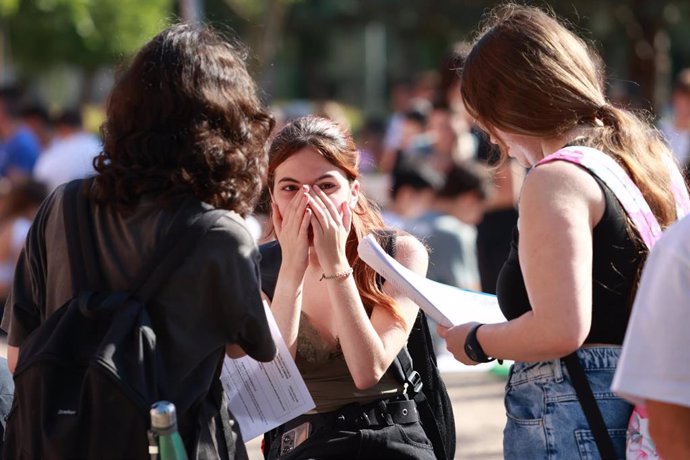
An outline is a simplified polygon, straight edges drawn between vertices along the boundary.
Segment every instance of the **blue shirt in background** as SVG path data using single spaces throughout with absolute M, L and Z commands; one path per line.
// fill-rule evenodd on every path
M 31 174 L 40 153 L 40 145 L 38 140 L 34 134 L 25 126 L 21 126 L 14 135 L 9 138 L 6 142 L 0 145 L 0 176 L 6 177 L 12 170 L 17 170 L 22 173 L 29 175 Z

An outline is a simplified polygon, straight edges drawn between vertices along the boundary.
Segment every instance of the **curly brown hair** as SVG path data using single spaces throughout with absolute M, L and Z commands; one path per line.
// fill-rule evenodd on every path
M 216 207 L 235 211 L 243 215 L 251 211 L 259 195 L 266 170 L 266 142 L 275 122 L 260 102 L 255 84 L 245 66 L 246 54 L 241 46 L 229 43 L 218 33 L 206 26 L 185 24 L 178 24 L 165 29 L 143 47 L 119 77 L 109 97 L 106 112 L 107 118 L 101 129 L 105 149 L 93 162 L 98 174 L 92 195 L 98 202 L 128 207 L 136 204 L 143 194 L 153 194 L 163 206 L 174 196 L 190 193 Z

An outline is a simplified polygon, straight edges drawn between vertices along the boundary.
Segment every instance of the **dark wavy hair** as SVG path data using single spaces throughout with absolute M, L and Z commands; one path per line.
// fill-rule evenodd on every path
M 207 26 L 180 24 L 170 27 L 158 34 L 139 51 L 118 79 L 109 97 L 106 112 L 107 118 L 101 129 L 104 146 L 103 152 L 93 161 L 98 174 L 91 194 L 98 202 L 128 207 L 136 204 L 142 195 L 153 194 L 163 206 L 174 196 L 190 193 L 213 206 L 235 211 L 243 215 L 251 211 L 259 195 L 266 171 L 266 142 L 275 122 L 259 100 L 256 87 L 245 66 L 246 54 L 239 45 L 231 44 Z

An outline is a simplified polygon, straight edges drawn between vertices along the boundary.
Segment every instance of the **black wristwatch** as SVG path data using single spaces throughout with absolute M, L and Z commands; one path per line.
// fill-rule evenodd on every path
M 477 331 L 483 324 L 481 323 L 474 326 L 467 335 L 466 340 L 464 346 L 464 350 L 468 357 L 472 360 L 478 363 L 484 363 L 493 361 L 496 358 L 491 358 L 486 355 L 477 339 Z

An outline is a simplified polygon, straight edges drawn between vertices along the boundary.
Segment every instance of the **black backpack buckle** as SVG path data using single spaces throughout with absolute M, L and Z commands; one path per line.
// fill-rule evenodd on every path
M 421 377 L 418 372 L 413 370 L 406 379 L 406 383 L 412 388 L 413 394 L 417 394 L 422 390 L 423 386 L 423 382 Z

